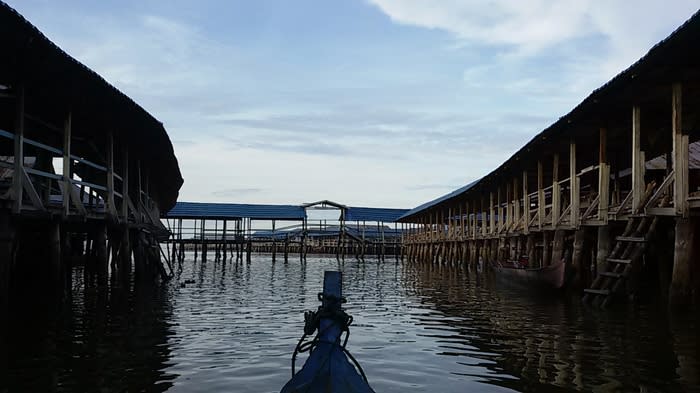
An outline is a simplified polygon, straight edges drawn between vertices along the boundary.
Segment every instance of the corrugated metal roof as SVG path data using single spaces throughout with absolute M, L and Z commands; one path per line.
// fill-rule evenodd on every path
M 531 151 L 536 152 L 536 143 L 544 143 L 547 137 L 550 141 L 554 137 L 563 135 L 570 130 L 571 124 L 581 117 L 586 116 L 586 112 L 592 110 L 600 110 L 601 107 L 605 107 L 606 100 L 613 92 L 617 92 L 635 82 L 639 83 L 645 74 L 650 74 L 650 69 L 656 67 L 674 65 L 674 61 L 682 57 L 688 58 L 696 54 L 689 49 L 696 43 L 696 39 L 700 34 L 700 10 L 666 38 L 655 45 L 639 60 L 594 91 L 566 115 L 536 135 L 519 150 L 498 167 L 482 178 L 450 193 L 412 209 L 398 220 L 405 221 L 416 214 L 450 199 L 457 197 L 469 191 L 483 181 L 488 180 L 513 167 L 518 167 L 516 161 L 524 157 Z
M 407 209 L 381 208 L 355 207 L 348 207 L 345 212 L 345 221 L 366 221 L 389 222 L 395 222 L 409 210 Z
M 177 202 L 174 208 L 164 215 L 164 218 L 195 218 L 226 219 L 247 218 L 265 220 L 302 220 L 306 217 L 305 210 L 301 206 L 283 205 L 245 204 L 219 203 Z
M 413 215 L 419 212 L 430 208 L 442 202 L 452 198 L 460 195 L 465 192 L 469 190 L 481 180 L 479 179 L 468 184 L 456 190 L 425 203 L 414 208 L 408 211 L 401 216 L 397 218 L 397 221 L 400 221 L 405 218 Z

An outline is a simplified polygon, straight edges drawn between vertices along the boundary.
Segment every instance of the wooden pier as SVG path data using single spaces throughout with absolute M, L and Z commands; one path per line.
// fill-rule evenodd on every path
M 700 17 L 696 14 L 669 37 L 652 48 L 646 56 L 593 93 L 569 113 L 536 136 L 498 168 L 482 178 L 449 194 L 411 210 L 400 219 L 406 229 L 403 239 L 405 253 L 409 260 L 424 263 L 496 264 L 514 261 L 533 267 L 543 267 L 562 260 L 566 262 L 568 286 L 585 294 L 584 301 L 598 305 L 607 305 L 614 295 L 626 295 L 631 297 L 668 296 L 671 304 L 686 304 L 699 295 L 700 269 L 697 263 L 700 202 L 700 55 L 695 48 L 700 35 Z M 658 288 L 652 295 L 642 283 L 650 281 Z
M 194 252 L 194 258 L 206 259 L 211 255 L 217 260 L 251 261 L 251 253 L 271 253 L 274 261 L 278 255 L 286 261 L 293 255 L 298 255 L 301 260 L 305 260 L 307 254 L 331 254 L 342 260 L 349 255 L 361 259 L 370 254 L 382 259 L 389 255 L 398 258 L 401 254 L 401 233 L 395 220 L 409 210 L 403 209 L 352 207 L 325 200 L 301 205 L 276 205 L 180 202 L 162 217 L 171 234 L 167 241 L 167 252 L 173 261 L 183 262 L 186 250 Z M 329 218 L 312 218 L 307 212 L 336 211 Z
M 174 204 L 183 180 L 168 136 L 161 123 L 98 75 L 65 53 L 14 10 L 0 1 L 0 44 L 3 54 L 0 64 L 0 296 L 1 308 L 5 308 L 17 292 L 63 294 L 70 290 L 71 266 L 84 264 L 86 273 L 100 280 L 111 278 L 128 279 L 133 271 L 139 277 L 167 276 L 169 272 L 158 243 L 169 235 L 160 220 L 161 211 L 168 211 Z

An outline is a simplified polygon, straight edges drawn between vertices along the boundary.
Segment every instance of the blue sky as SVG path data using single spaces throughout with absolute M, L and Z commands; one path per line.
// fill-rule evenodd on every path
M 100 1 L 9 0 L 14 7 L 68 53 L 96 71 L 162 121 L 171 136 L 185 181 L 180 200 L 255 203 L 302 203 L 326 198 L 354 206 L 413 207 L 489 173 L 534 135 L 566 113 L 592 91 L 639 58 L 698 10 L 698 1 L 637 1 L 632 8 L 627 1 L 574 0 L 546 1 L 398 0 Z

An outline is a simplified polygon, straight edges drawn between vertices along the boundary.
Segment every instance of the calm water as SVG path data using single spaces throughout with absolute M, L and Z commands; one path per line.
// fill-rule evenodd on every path
M 250 264 L 186 261 L 179 277 L 160 289 L 117 286 L 102 291 L 82 281 L 82 273 L 76 270 L 72 299 L 51 313 L 40 306 L 28 307 L 5 322 L 11 331 L 4 342 L 0 391 L 73 391 L 278 392 L 290 375 L 290 357 L 303 328 L 303 310 L 316 308 L 324 270 L 343 270 L 348 312 L 355 317 L 348 347 L 363 366 L 374 389 L 378 392 L 562 392 L 574 390 L 605 392 L 700 392 L 700 372 L 697 317 L 687 314 L 668 317 L 666 312 L 652 307 L 631 307 L 602 312 L 591 310 L 553 296 L 543 297 L 526 296 L 517 289 L 498 286 L 487 277 L 479 277 L 461 268 L 448 267 L 418 268 L 412 265 L 372 260 L 336 262 L 332 257 L 309 257 L 304 265 L 294 258 L 288 264 L 258 255 Z

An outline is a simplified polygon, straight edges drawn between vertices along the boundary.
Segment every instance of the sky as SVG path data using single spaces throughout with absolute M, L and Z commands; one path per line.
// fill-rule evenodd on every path
M 326 199 L 353 206 L 412 208 L 488 174 L 534 136 L 569 111 L 595 89 L 632 64 L 698 10 L 698 0 L 651 1 L 593 0 L 481 0 L 116 0 L 5 0 L 65 51 L 91 68 L 163 122 L 173 143 L 184 179 L 179 201 L 296 204 Z

